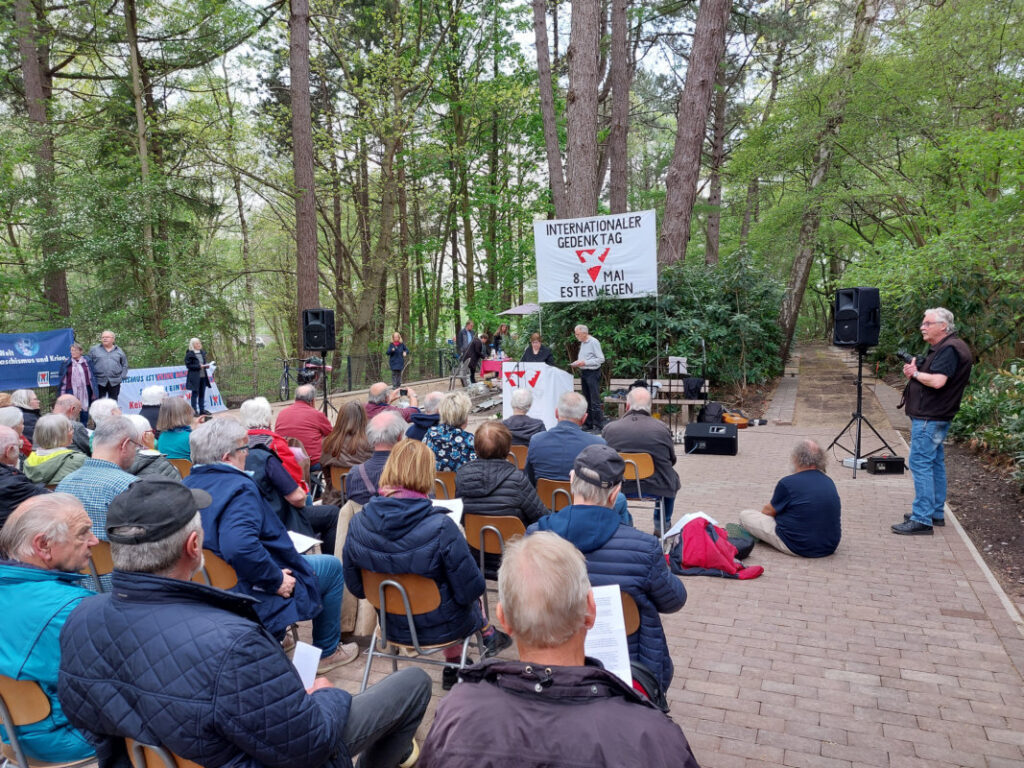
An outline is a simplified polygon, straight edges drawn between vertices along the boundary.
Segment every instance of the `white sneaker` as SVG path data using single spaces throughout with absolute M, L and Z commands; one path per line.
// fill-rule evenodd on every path
M 360 653 L 359 647 L 357 643 L 353 642 L 352 643 L 340 644 L 335 651 L 329 656 L 321 659 L 318 667 L 317 674 L 322 675 L 336 668 L 350 663 L 354 661 L 359 657 Z

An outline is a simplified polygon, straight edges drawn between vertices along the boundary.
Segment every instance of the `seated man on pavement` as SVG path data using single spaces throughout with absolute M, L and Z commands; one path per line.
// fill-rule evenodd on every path
M 794 473 L 778 481 L 771 499 L 761 510 L 745 509 L 740 512 L 740 524 L 755 537 L 788 555 L 812 558 L 831 555 L 838 547 L 841 537 L 841 502 L 835 484 L 826 473 L 827 455 L 815 441 L 808 439 L 800 442 L 792 452 L 791 457 Z
M 432 391 L 425 396 L 419 412 L 411 415 L 411 423 L 406 433 L 407 439 L 422 440 L 428 430 L 439 423 L 440 417 L 438 410 L 445 393 L 438 391 Z
M 275 427 L 277 433 L 283 437 L 293 437 L 301 441 L 310 460 L 311 470 L 315 471 L 319 470 L 323 438 L 332 431 L 332 425 L 325 415 L 315 407 L 315 387 L 309 383 L 297 387 L 295 391 L 295 402 L 283 409 L 277 416 Z
M 401 415 L 394 411 L 384 411 L 371 418 L 366 431 L 368 442 L 373 446 L 373 455 L 365 463 L 353 466 L 346 477 L 346 496 L 348 500 L 361 506 L 366 504 L 370 498 L 377 494 L 379 479 L 393 447 L 404 438 L 407 426 Z
M 87 458 L 85 454 L 70 446 L 73 435 L 73 424 L 65 415 L 47 414 L 38 419 L 34 436 L 34 449 L 26 459 L 23 465 L 24 472 L 30 480 L 47 485 L 55 485 L 67 475 L 81 467 Z
M 112 592 L 84 601 L 68 620 L 62 633 L 59 693 L 71 723 L 83 729 L 96 747 L 100 766 L 129 766 L 124 737 L 160 746 L 205 766 L 235 765 L 347 768 L 358 753 L 364 766 L 405 766 L 413 764 L 418 751 L 412 739 L 430 699 L 430 679 L 421 669 L 404 669 L 354 697 L 321 677 L 306 691 L 282 648 L 260 622 L 253 598 L 189 581 L 203 565 L 204 527 L 198 510 L 210 502 L 208 494 L 162 478 L 141 480 L 111 505 L 108 520 L 114 571 Z
M 382 381 L 371 385 L 368 391 L 368 401 L 365 406 L 367 417 L 371 419 L 381 412 L 390 411 L 400 413 L 406 422 L 412 422 L 412 416 L 419 412 L 417 394 L 412 388 L 392 388 Z M 402 389 L 406 391 L 410 406 L 402 407 L 391 404 L 402 398 Z
M 49 716 L 35 723 L 17 727 L 16 736 L 29 757 L 39 761 L 58 762 L 85 759 L 93 755 L 94 749 L 84 736 L 69 723 L 57 695 L 58 671 L 60 657 L 59 636 L 69 614 L 83 598 L 95 594 L 82 585 L 87 577 L 77 572 L 88 566 L 90 548 L 99 542 L 91 531 L 91 521 L 79 501 L 68 494 L 47 494 L 28 499 L 18 506 L 0 532 L 0 550 L 8 560 L 0 561 L 0 613 L 4 618 L 4 630 L 0 634 L 0 674 L 19 680 L 31 680 L 38 683 L 49 700 L 51 709 Z
M 137 477 L 157 475 L 176 480 L 181 480 L 179 471 L 170 462 L 165 455 L 156 449 L 156 433 L 149 420 L 140 414 L 131 414 L 126 417 L 139 429 L 141 447 L 138 451 L 134 461 L 129 469 L 129 473 Z
M 106 540 L 106 511 L 113 498 L 128 488 L 137 478 L 127 471 L 134 463 L 137 451 L 141 445 L 139 431 L 132 421 L 122 415 L 104 417 L 98 424 L 93 434 L 93 453 L 80 468 L 63 478 L 58 484 L 56 490 L 76 496 L 82 503 L 93 522 L 93 533 L 99 540 Z M 94 406 L 94 420 L 96 415 Z
M 670 528 L 675 498 L 681 484 L 678 474 L 674 468 L 677 459 L 671 432 L 666 424 L 651 415 L 651 393 L 646 387 L 635 387 L 628 392 L 626 399 L 628 410 L 623 417 L 607 424 L 601 434 L 609 445 L 620 453 L 648 453 L 653 460 L 654 472 L 652 476 L 640 481 L 640 490 L 643 496 L 653 496 L 662 498 L 665 528 Z M 654 534 L 660 537 L 662 533 L 658 510 L 654 512 Z M 630 483 L 623 487 L 627 497 L 636 496 L 636 483 Z
M 274 637 L 281 640 L 290 624 L 313 618 L 313 644 L 322 651 L 321 674 L 358 658 L 358 646 L 354 643 L 340 644 L 340 616 L 344 585 L 341 564 L 337 557 L 326 555 L 302 555 L 297 552 L 284 525 L 263 499 L 255 482 L 245 471 L 246 456 L 249 450 L 247 430 L 232 418 L 221 418 L 206 423 L 193 432 L 190 441 L 194 463 L 191 474 L 183 481 L 187 487 L 207 491 L 212 501 L 201 509 L 205 546 L 233 567 L 238 578 L 237 591 L 259 599 L 254 607 L 262 622 Z
M 73 430 L 72 446 L 87 456 L 90 455 L 90 434 L 85 425 L 81 420 L 82 410 L 81 402 L 74 395 L 67 394 L 57 397 L 51 413 L 65 416 L 72 422 Z
M 20 457 L 21 436 L 13 429 L 7 426 L 0 425 L 0 527 L 2 527 L 10 514 L 18 504 L 31 497 L 49 493 L 44 485 L 35 483 L 28 479 L 18 468 Z
M 545 431 L 546 427 L 542 420 L 530 417 L 527 415 L 532 405 L 533 397 L 531 390 L 526 387 L 519 387 L 514 390 L 510 398 L 513 415 L 502 422 L 508 428 L 512 436 L 512 445 L 519 445 L 528 446 L 533 435 Z
M 506 515 L 518 517 L 527 527 L 549 512 L 540 501 L 535 490 L 520 470 L 507 459 L 511 441 L 510 431 L 501 422 L 489 421 L 478 427 L 475 436 L 475 448 L 478 459 L 463 465 L 456 471 L 455 484 L 456 497 L 462 499 L 464 513 L 484 515 Z M 485 576 L 494 580 L 500 561 L 500 554 L 485 554 Z M 468 541 L 472 554 L 479 561 L 478 541 Z
M 482 632 L 490 654 L 497 654 L 510 643 L 508 636 L 494 630 L 483 618 L 479 602 L 485 587 L 483 576 L 470 552 L 463 534 L 442 508 L 434 507 L 427 494 L 432 490 L 434 475 L 434 456 L 423 442 L 403 440 L 391 453 L 380 479 L 380 492 L 352 519 L 344 545 L 343 558 L 346 581 L 351 592 L 358 598 L 365 598 L 361 570 L 387 574 L 413 574 L 432 579 L 438 587 L 440 602 L 434 610 L 417 617 L 415 627 L 420 645 L 456 644 L 444 650 L 446 661 L 458 663 L 462 648 L 457 642 L 478 629 Z M 389 638 L 396 642 L 412 643 L 406 616 L 391 614 L 387 622 Z M 455 683 L 456 667 L 445 667 L 442 680 L 445 690 Z
M 520 660 L 492 659 L 461 671 L 461 681 L 439 705 L 422 753 L 420 768 L 546 768 L 643 766 L 649 768 L 700 768 L 679 726 L 638 692 L 583 653 L 585 639 L 597 616 L 583 555 L 570 543 L 551 533 L 541 533 L 509 542 L 499 573 L 497 619 L 515 640 Z
M 321 552 L 326 555 L 333 555 L 338 523 L 339 506 L 308 504 L 308 489 L 302 481 L 301 469 L 297 478 L 284 462 L 290 459 L 294 469 L 299 469 L 293 452 L 282 439 L 267 428 L 272 418 L 272 409 L 266 398 L 258 397 L 243 402 L 240 408 L 240 415 L 248 431 L 249 450 L 245 462 L 245 469 L 250 472 L 264 499 L 289 530 L 313 536 L 321 540 Z
M 628 638 L 630 658 L 648 668 L 666 692 L 673 678 L 673 664 L 659 614 L 677 612 L 685 603 L 687 595 L 681 580 L 669 570 L 659 540 L 624 524 L 612 508 L 621 487 L 625 466 L 621 457 L 610 446 L 596 445 L 584 449 L 576 459 L 571 479 L 573 504 L 541 519 L 529 531 L 553 531 L 574 544 L 585 555 L 591 583 L 596 586 L 617 584 L 634 598 L 640 614 L 640 629 Z

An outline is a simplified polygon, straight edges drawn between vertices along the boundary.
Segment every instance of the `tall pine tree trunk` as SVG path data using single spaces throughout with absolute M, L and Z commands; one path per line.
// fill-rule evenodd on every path
M 666 178 L 666 195 L 661 238 L 659 245 L 659 262 L 666 264 L 684 260 L 691 227 L 692 212 L 696 197 L 707 118 L 710 107 L 714 80 L 725 49 L 725 36 L 731 0 L 701 0 L 696 23 L 693 45 L 683 91 L 679 103 L 677 115 L 677 133 L 672 160 Z
M 724 61 L 719 67 L 716 78 L 713 117 L 713 127 L 709 187 L 709 210 L 706 231 L 705 264 L 710 265 L 717 265 L 719 258 L 721 207 L 722 203 L 722 168 L 724 163 L 725 147 L 727 94 Z
M 783 333 L 781 356 L 783 362 L 787 359 L 791 348 L 802 301 L 814 256 L 822 211 L 821 188 L 827 181 L 831 167 L 835 144 L 842 124 L 852 80 L 860 68 L 868 37 L 878 14 L 880 0 L 860 0 L 857 7 L 853 32 L 845 52 L 838 65 L 840 84 L 827 107 L 823 126 L 817 137 L 817 144 L 813 158 L 813 167 L 807 184 L 808 200 L 802 218 L 797 248 L 779 315 L 779 324 Z
M 627 211 L 628 159 L 627 153 L 630 105 L 630 84 L 632 72 L 632 63 L 629 59 L 627 32 L 627 16 L 628 0 L 612 0 L 611 26 L 612 30 L 610 59 L 612 92 L 611 121 L 609 137 L 609 161 L 610 171 L 609 194 L 610 213 L 619 213 Z
M 600 28 L 600 0 L 573 0 L 572 4 L 570 45 L 567 53 L 569 73 L 569 90 L 567 98 L 567 184 L 568 218 L 594 216 L 597 210 L 598 152 L 597 147 L 599 70 L 598 63 Z
M 546 0 L 533 0 L 534 28 L 538 67 L 538 74 L 543 130 L 551 191 L 556 218 L 567 218 L 568 206 L 565 179 L 563 172 L 555 109 L 554 90 L 546 23 Z

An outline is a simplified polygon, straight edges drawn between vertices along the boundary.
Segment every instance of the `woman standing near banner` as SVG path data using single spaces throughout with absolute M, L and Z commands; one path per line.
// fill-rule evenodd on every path
M 88 411 L 90 403 L 97 398 L 98 394 L 96 382 L 96 377 L 89 358 L 83 355 L 84 349 L 80 343 L 73 342 L 70 347 L 70 358 L 61 363 L 58 375 L 59 395 L 70 394 L 74 396 L 80 401 L 82 410 L 80 416 L 81 423 L 87 426 L 89 418 Z
M 551 366 L 555 365 L 553 354 L 550 348 L 542 344 L 542 340 L 539 333 L 532 333 L 530 340 L 530 344 L 524 352 L 521 358 L 521 362 L 540 363 L 546 363 Z
M 185 365 L 188 370 L 186 382 L 186 387 L 191 391 L 191 405 L 196 416 L 209 414 L 205 409 L 205 397 L 206 389 L 210 384 L 207 372 L 208 365 L 201 341 L 197 338 L 192 338 L 189 343 L 189 347 L 185 357 Z

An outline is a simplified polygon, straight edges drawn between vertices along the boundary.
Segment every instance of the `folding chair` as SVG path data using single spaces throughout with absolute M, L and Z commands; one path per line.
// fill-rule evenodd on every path
M 526 527 L 518 517 L 510 515 L 500 516 L 464 513 L 463 524 L 467 540 L 471 545 L 475 540 L 479 554 L 479 564 L 481 572 L 485 574 L 485 554 L 503 555 L 505 543 L 518 536 L 526 535 Z M 488 600 L 485 592 L 483 603 L 484 616 L 489 620 Z
M 570 485 L 569 480 L 563 481 L 539 478 L 537 482 L 536 490 L 542 504 L 554 512 L 572 504 Z
M 190 475 L 192 463 L 189 459 L 169 458 L 168 460 L 178 471 L 182 479 L 183 479 Z
M 633 597 L 620 587 L 620 594 L 627 638 L 637 632 L 640 626 L 640 617 L 638 607 Z
M 342 498 L 346 498 L 346 479 L 351 467 L 330 466 L 329 480 L 331 488 L 341 492 Z
M 524 471 L 528 449 L 528 446 L 518 445 L 511 445 L 509 452 L 509 460 L 516 465 L 520 471 Z
M 99 543 L 90 549 L 90 559 L 87 568 L 80 571 L 91 576 L 93 580 L 94 586 L 97 592 L 102 593 L 106 591 L 101 581 L 101 577 L 111 573 L 114 569 L 110 550 L 110 545 L 108 541 L 99 541 Z
M 83 760 L 60 763 L 47 762 L 28 757 L 19 741 L 16 731 L 17 727 L 31 725 L 49 717 L 51 712 L 51 704 L 38 682 L 30 680 L 17 680 L 0 674 L 0 715 L 9 744 L 0 744 L 0 753 L 8 762 L 21 768 L 69 768 L 73 766 L 83 766 L 95 763 L 95 756 Z
M 162 747 L 144 744 L 129 738 L 125 739 L 128 754 L 133 768 L 202 768 L 199 764 L 179 756 Z
M 434 611 L 440 606 L 441 596 L 437 585 L 432 579 L 414 574 L 382 574 L 362 569 L 363 586 L 366 597 L 377 611 L 378 621 L 370 644 L 360 692 L 366 689 L 374 657 L 386 656 L 391 659 L 393 671 L 397 671 L 398 654 L 388 652 L 391 646 L 416 655 L 403 655 L 402 660 L 414 663 L 461 669 L 465 667 L 470 642 L 475 638 L 481 659 L 485 654 L 485 645 L 480 629 L 464 638 L 436 645 L 423 646 L 419 643 L 414 617 Z M 389 614 L 406 616 L 412 643 L 400 643 L 390 639 L 387 632 Z M 462 648 L 459 664 L 428 657 L 460 643 Z
M 626 465 L 623 479 L 624 485 L 623 492 L 630 498 L 640 501 L 652 501 L 654 505 L 652 511 L 658 513 L 662 540 L 665 534 L 664 504 L 662 497 L 648 495 L 644 495 L 641 489 L 640 481 L 654 475 L 654 465 L 652 455 L 645 453 L 619 453 Z M 636 483 L 636 496 L 631 496 L 624 486 L 627 481 Z
M 442 491 L 444 494 L 443 498 L 448 499 L 452 499 L 456 498 L 455 481 L 455 472 L 451 471 L 436 471 L 435 482 L 436 495 Z

